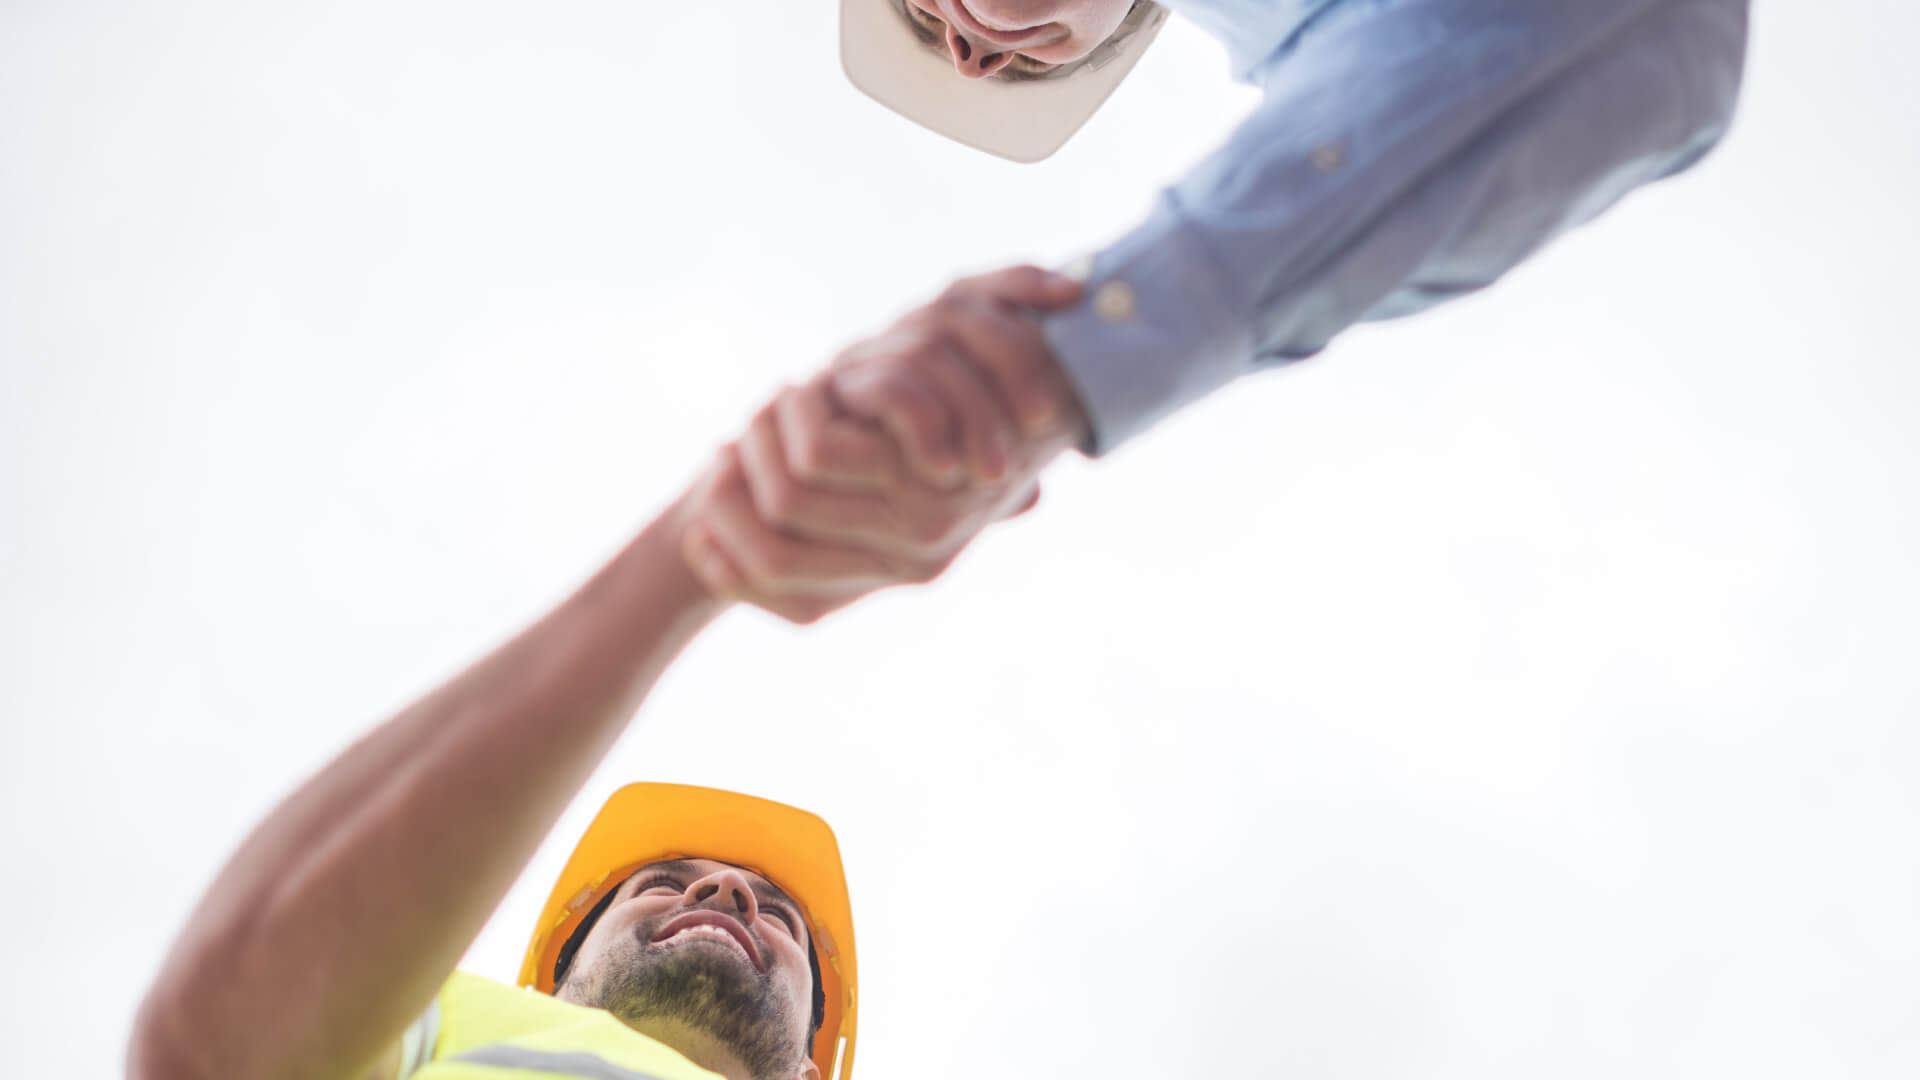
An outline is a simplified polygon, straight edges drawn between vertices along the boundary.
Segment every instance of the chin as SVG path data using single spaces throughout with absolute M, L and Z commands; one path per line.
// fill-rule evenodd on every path
M 701 1032 L 726 1046 L 758 1080 L 791 1080 L 804 1060 L 805 1017 L 798 1018 L 769 976 L 728 947 L 695 942 L 664 949 L 644 946 L 626 955 L 597 957 L 592 969 L 571 978 L 556 996 L 575 1003 L 603 1009 L 644 1033 L 652 1026 L 678 1026 Z

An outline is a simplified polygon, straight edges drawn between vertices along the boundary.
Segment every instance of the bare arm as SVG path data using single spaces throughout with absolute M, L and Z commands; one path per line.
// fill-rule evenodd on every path
M 247 839 L 212 885 L 177 941 L 137 1018 L 128 1061 L 133 1080 L 341 1080 L 392 1067 L 387 1053 L 408 1023 L 424 1009 L 564 808 L 627 724 L 635 708 L 671 660 L 722 608 L 689 572 L 679 552 L 685 521 L 697 509 L 690 494 L 649 525 L 611 562 L 537 623 L 349 748 L 278 807 Z
M 352 1080 L 393 1075 L 398 1037 L 426 1007 L 574 794 L 628 724 L 629 718 L 667 665 L 731 600 L 746 600 L 797 622 L 812 621 L 880 587 L 933 579 L 985 525 L 1031 506 L 1036 469 L 1055 451 L 1024 461 L 994 483 L 937 489 L 916 483 L 896 441 L 880 430 L 834 414 L 825 374 L 764 408 L 696 484 L 575 593 L 528 629 L 349 748 L 272 811 L 218 875 L 178 939 L 136 1020 L 128 1058 L 132 1080 Z M 824 467 L 846 471 L 833 492 L 813 490 L 804 479 Z M 798 527 L 824 514 L 829 528 Z

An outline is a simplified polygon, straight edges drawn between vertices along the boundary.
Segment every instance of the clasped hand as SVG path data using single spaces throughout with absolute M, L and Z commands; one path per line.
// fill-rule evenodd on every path
M 809 623 L 881 587 L 934 580 L 987 525 L 1031 510 L 1038 498 L 1038 474 L 1060 451 L 1083 440 L 1087 424 L 1076 395 L 1044 339 L 1037 316 L 1079 302 L 1081 287 L 1072 279 L 1024 265 L 960 281 L 877 336 L 849 347 L 825 370 L 801 385 L 785 388 L 756 413 L 744 434 L 721 448 L 682 502 L 682 554 L 700 582 L 718 598 L 750 603 L 797 623 Z

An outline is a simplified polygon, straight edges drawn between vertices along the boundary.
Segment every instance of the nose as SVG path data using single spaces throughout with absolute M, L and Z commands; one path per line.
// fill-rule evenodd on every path
M 713 901 L 722 906 L 731 905 L 745 925 L 751 926 L 757 917 L 757 902 L 745 877 L 737 869 L 727 868 L 698 879 L 689 886 L 685 894 L 689 905 L 706 905 Z
M 990 76 L 1011 62 L 1015 51 L 971 38 L 949 23 L 946 29 L 947 48 L 954 61 L 956 70 L 962 77 L 976 79 Z

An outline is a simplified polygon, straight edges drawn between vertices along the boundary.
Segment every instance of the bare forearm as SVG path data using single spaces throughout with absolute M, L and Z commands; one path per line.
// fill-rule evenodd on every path
M 358 1075 L 429 1001 L 574 794 L 627 724 L 629 717 L 668 663 L 719 610 L 678 556 L 680 515 L 677 503 L 581 589 L 529 629 L 356 743 L 282 804 L 246 841 L 214 883 L 179 939 L 143 1011 L 136 1038 L 136 1075 L 143 1038 L 152 1057 L 185 1077 L 338 1079 Z

